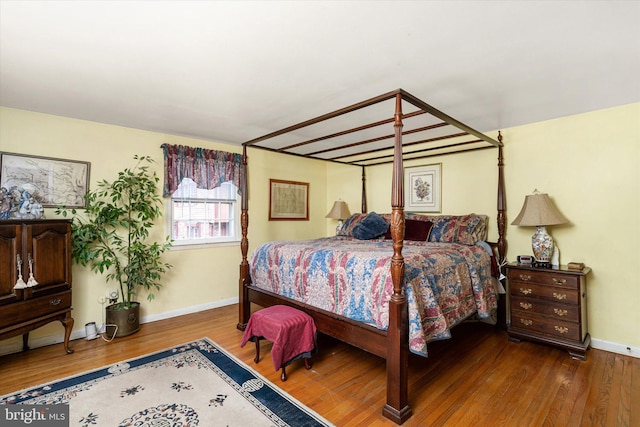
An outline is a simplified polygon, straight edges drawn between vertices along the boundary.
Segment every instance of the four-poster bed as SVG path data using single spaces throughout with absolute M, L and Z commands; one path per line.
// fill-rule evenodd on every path
M 405 287 L 405 258 L 403 248 L 412 263 L 426 263 L 415 252 L 414 247 L 423 243 L 405 242 L 406 216 L 404 210 L 404 189 L 403 162 L 441 155 L 496 148 L 498 152 L 498 186 L 497 205 L 498 239 L 495 245 L 500 263 L 504 257 L 506 247 L 505 232 L 506 228 L 505 201 L 501 135 L 495 140 L 461 123 L 403 90 L 399 89 L 252 140 L 243 144 L 243 163 L 241 221 L 242 233 L 239 290 L 239 329 L 244 329 L 249 319 L 251 302 L 264 307 L 279 304 L 291 305 L 313 316 L 318 331 L 334 337 L 386 359 L 387 381 L 387 397 L 383 415 L 400 425 L 411 416 L 407 390 L 408 380 L 409 328 L 415 321 L 409 315 L 407 292 L 414 299 L 414 290 Z M 387 235 L 392 244 L 377 241 L 376 245 L 388 251 L 385 267 L 389 269 L 389 295 L 385 300 L 382 327 L 371 322 L 355 320 L 309 303 L 280 295 L 252 281 L 252 272 L 248 258 L 248 224 L 247 151 L 248 147 L 362 167 L 362 213 L 367 212 L 365 188 L 365 169 L 372 166 L 392 163 L 391 213 L 384 216 L 389 225 Z M 474 284 L 474 292 L 483 293 L 480 285 Z M 459 245 L 462 252 L 470 252 L 464 245 Z M 408 268 L 415 270 L 416 264 L 409 264 Z M 350 247 L 344 250 L 346 254 L 354 249 Z M 473 256 L 482 257 L 479 250 Z M 370 113 L 378 118 L 372 121 Z M 355 121 L 361 125 L 352 127 Z M 478 307 L 486 303 L 480 300 Z

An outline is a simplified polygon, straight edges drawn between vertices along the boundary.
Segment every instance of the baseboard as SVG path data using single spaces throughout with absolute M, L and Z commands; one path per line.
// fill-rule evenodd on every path
M 627 346 L 623 344 L 611 342 L 606 341 L 592 338 L 591 341 L 591 347 L 597 349 L 620 354 L 629 356 L 637 358 L 640 358 L 640 347 Z
M 142 316 L 140 320 L 141 324 L 162 320 L 202 311 L 239 303 L 238 297 L 228 299 L 202 304 L 152 315 Z M 54 335 L 37 338 L 33 338 L 29 340 L 29 348 L 35 348 L 42 347 L 63 342 L 64 338 L 63 333 Z M 22 351 L 22 340 L 11 344 L 0 345 L 0 356 L 8 354 L 15 353 Z M 85 338 L 86 336 L 84 325 L 79 329 L 73 330 L 70 336 L 70 340 Z
M 141 324 L 167 319 L 184 315 L 221 307 L 239 303 L 239 297 L 232 298 L 198 305 L 152 315 L 142 316 L 141 319 Z

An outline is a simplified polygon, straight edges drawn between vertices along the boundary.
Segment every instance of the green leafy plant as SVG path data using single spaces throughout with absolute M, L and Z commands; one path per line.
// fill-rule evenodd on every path
M 86 208 L 79 210 L 60 206 L 55 212 L 65 218 L 69 214 L 73 215 L 72 222 L 72 260 L 83 266 L 89 265 L 94 272 L 104 274 L 107 282 L 114 281 L 119 285 L 118 308 L 131 307 L 133 298 L 139 288 L 147 289 L 149 302 L 154 299 L 153 291 L 161 288 L 160 278 L 173 266 L 161 260 L 161 255 L 172 246 L 168 236 L 163 243 L 149 241 L 149 232 L 157 218 L 162 216 L 162 204 L 157 187 L 159 180 L 156 173 L 150 171 L 149 166 L 154 161 L 149 156 L 135 156 L 137 163 L 133 168 L 125 168 L 112 183 L 102 179 L 97 184 L 97 189 L 85 194 Z

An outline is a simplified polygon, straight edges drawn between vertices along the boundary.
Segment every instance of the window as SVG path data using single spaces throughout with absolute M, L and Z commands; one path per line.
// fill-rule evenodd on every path
M 236 186 L 230 182 L 226 182 L 214 189 L 209 190 L 198 188 L 196 183 L 188 178 L 184 178 L 170 199 L 170 220 L 171 236 L 174 246 L 212 243 L 235 242 L 240 240 L 239 220 L 240 212 Z

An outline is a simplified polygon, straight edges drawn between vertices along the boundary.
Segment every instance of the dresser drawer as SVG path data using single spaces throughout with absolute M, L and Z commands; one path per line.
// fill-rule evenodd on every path
M 523 313 L 514 311 L 512 314 L 511 328 L 515 330 L 521 330 L 532 333 L 538 333 L 559 338 L 565 340 L 581 341 L 582 339 L 580 328 L 580 324 L 533 316 L 529 316 Z
M 569 289 L 579 289 L 580 279 L 578 276 L 546 271 L 516 270 L 509 270 L 508 276 L 510 283 L 527 284 L 531 283 L 559 287 L 563 287 Z
M 71 290 L 61 292 L 32 299 L 5 306 L 2 310 L 0 317 L 0 328 L 4 328 L 16 324 L 31 320 L 70 308 L 71 306 Z
M 571 322 L 580 322 L 580 317 L 579 306 L 570 304 L 554 304 L 548 303 L 542 300 L 530 298 L 524 298 L 516 296 L 511 296 L 511 308 L 514 312 L 517 311 L 524 313 L 542 315 L 553 319 Z
M 568 289 L 561 287 L 556 287 L 540 285 L 532 283 L 518 282 L 510 282 L 510 295 L 512 299 L 518 297 L 538 298 L 546 300 L 568 304 L 578 304 L 580 297 L 579 291 L 576 289 Z
M 585 360 L 590 343 L 590 338 L 587 327 L 587 281 L 586 277 L 592 269 L 584 267 L 580 270 L 570 270 L 566 265 L 549 268 L 536 267 L 511 263 L 507 265 L 509 316 L 509 340 L 517 342 L 524 340 L 537 341 L 566 349 L 572 357 Z

